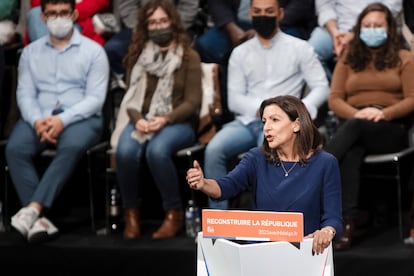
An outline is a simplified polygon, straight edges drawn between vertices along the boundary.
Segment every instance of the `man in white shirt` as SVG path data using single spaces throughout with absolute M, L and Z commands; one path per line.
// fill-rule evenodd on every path
M 287 94 L 301 97 L 305 84 L 309 89 L 309 93 L 302 99 L 314 120 L 316 118 L 318 109 L 328 98 L 329 90 L 328 82 L 321 64 L 311 46 L 305 41 L 283 33 L 279 28 L 279 23 L 283 18 L 284 13 L 283 6 L 284 0 L 251 0 L 250 13 L 253 26 L 256 32 L 256 36 L 235 48 L 230 56 L 228 72 L 228 102 L 229 108 L 235 115 L 235 120 L 224 125 L 208 144 L 205 153 L 204 171 L 207 178 L 217 179 L 227 174 L 227 165 L 229 160 L 235 156 L 261 144 L 263 140 L 262 122 L 258 115 L 258 110 L 262 101 L 268 98 Z M 218 202 L 210 199 L 209 203 L 212 208 L 224 209 L 228 208 L 228 202 Z

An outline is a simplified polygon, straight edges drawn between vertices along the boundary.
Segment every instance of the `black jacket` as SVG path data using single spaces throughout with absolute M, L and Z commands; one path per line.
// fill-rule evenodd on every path
M 285 14 L 280 26 L 282 29 L 287 28 L 294 27 L 302 30 L 304 38 L 307 38 L 317 23 L 317 17 L 316 19 L 314 0 L 290 0 L 284 8 Z M 209 12 L 216 27 L 220 28 L 230 22 L 237 22 L 238 8 L 240 4 L 240 0 L 208 0 L 208 6 Z

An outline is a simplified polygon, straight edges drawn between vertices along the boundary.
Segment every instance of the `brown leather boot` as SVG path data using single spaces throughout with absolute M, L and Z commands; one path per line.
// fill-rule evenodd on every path
M 163 223 L 157 231 L 153 233 L 152 238 L 155 239 L 160 239 L 171 238 L 175 236 L 182 230 L 184 222 L 184 214 L 183 210 L 168 210 L 166 213 Z
M 125 226 L 123 234 L 124 239 L 134 239 L 139 237 L 141 233 L 140 224 L 140 210 L 137 208 L 126 208 L 124 212 Z

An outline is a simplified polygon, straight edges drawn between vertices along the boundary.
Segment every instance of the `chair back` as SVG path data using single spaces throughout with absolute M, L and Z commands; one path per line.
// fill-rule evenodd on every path
M 214 123 L 213 117 L 218 116 L 222 114 L 222 110 L 220 90 L 219 85 L 219 68 L 218 64 L 212 63 L 201 63 L 202 75 L 202 94 L 203 92 L 201 107 L 199 114 L 199 123 L 197 132 L 198 142 L 201 144 L 207 144 L 210 140 L 216 133 L 216 127 Z

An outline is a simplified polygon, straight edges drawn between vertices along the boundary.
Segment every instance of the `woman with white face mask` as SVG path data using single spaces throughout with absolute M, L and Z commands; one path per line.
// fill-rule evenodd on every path
M 414 59 L 410 52 L 402 47 L 395 20 L 390 11 L 386 6 L 380 3 L 375 3 L 367 6 L 361 13 L 353 30 L 355 35 L 346 52 L 342 55 L 335 68 L 331 84 L 331 92 L 328 100 L 329 108 L 340 118 L 341 123 L 337 132 L 325 145 L 325 149 L 335 155 L 340 163 L 342 182 L 342 200 L 343 214 L 345 226 L 343 236 L 334 244 L 337 250 L 350 248 L 355 228 L 355 222 L 359 214 L 358 207 L 360 172 L 364 156 L 368 154 L 383 154 L 397 151 L 407 146 L 407 130 L 410 124 L 410 116 L 414 108 Z

